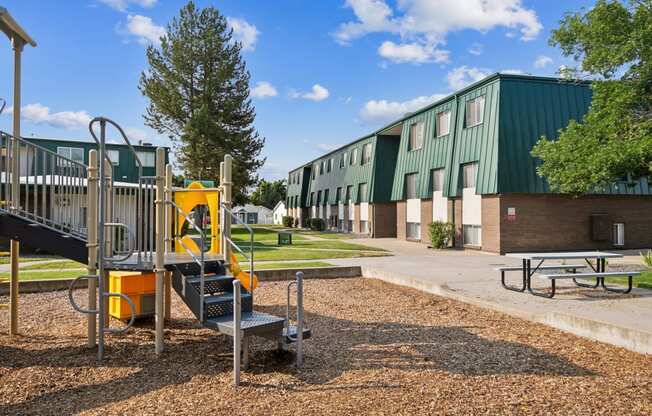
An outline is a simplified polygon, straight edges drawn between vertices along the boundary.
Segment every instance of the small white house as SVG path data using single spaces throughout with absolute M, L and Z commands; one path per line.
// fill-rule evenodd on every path
M 233 213 L 237 216 L 239 220 L 247 224 L 264 224 L 266 225 L 273 224 L 273 219 L 272 210 L 263 206 L 256 205 L 250 204 L 246 204 L 243 206 L 237 206 L 233 209 Z
M 285 202 L 281 200 L 277 203 L 272 212 L 273 212 L 273 223 L 276 224 L 282 224 L 282 221 L 283 217 L 287 215 L 287 210 L 285 204 Z

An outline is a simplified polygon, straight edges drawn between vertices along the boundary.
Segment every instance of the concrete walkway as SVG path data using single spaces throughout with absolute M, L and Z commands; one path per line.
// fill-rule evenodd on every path
M 377 278 L 500 311 L 526 319 L 542 323 L 583 336 L 621 346 L 637 352 L 652 354 L 652 290 L 636 289 L 629 295 L 609 293 L 599 289 L 581 289 L 566 281 L 558 282 L 558 294 L 552 299 L 539 298 L 529 294 L 509 291 L 502 288 L 499 274 L 492 268 L 504 265 L 520 265 L 520 260 L 481 252 L 447 250 L 443 251 L 429 250 L 423 245 L 390 239 L 365 239 L 358 242 L 384 248 L 393 251 L 396 256 L 390 257 L 335 259 L 328 261 L 338 265 L 359 265 L 362 269 L 363 276 Z M 638 252 L 627 252 L 625 258 L 610 263 L 641 264 Z M 522 276 L 515 272 L 510 280 L 518 285 Z M 539 283 L 535 277 L 533 284 Z M 544 287 L 548 282 L 541 282 Z

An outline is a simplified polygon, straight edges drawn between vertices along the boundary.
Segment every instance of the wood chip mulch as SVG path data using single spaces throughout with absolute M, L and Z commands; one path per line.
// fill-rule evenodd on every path
M 135 415 L 188 414 L 241 415 L 352 415 L 375 414 L 404 415 L 439 414 L 524 414 L 597 415 L 652 414 L 652 356 L 641 355 L 498 313 L 371 279 L 338 279 L 334 280 L 308 280 L 305 284 L 307 321 L 315 335 L 305 343 L 305 366 L 299 369 L 294 368 L 292 354 L 276 355 L 273 342 L 255 339 L 251 344 L 251 368 L 243 372 L 243 387 L 232 387 L 231 339 L 199 327 L 181 300 L 174 295 L 173 318 L 166 328 L 166 349 L 162 357 L 154 357 L 152 322 L 144 321 L 126 335 L 109 337 L 105 362 L 96 362 L 94 352 L 85 347 L 86 320 L 71 309 L 64 291 L 21 296 L 21 337 L 12 340 L 6 334 L 8 311 L 0 309 L 0 414 L 131 414 Z M 258 309 L 284 316 L 286 282 L 264 283 L 255 296 Z M 81 290 L 75 293 L 81 304 L 86 294 Z

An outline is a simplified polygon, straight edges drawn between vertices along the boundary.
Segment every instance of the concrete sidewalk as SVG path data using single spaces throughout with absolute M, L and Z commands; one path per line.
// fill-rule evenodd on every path
M 437 251 L 427 249 L 424 245 L 389 239 L 359 240 L 370 245 L 374 245 L 391 250 L 396 255 L 392 257 L 338 259 L 329 261 L 338 265 L 360 265 L 364 276 L 379 279 L 504 312 L 530 320 L 543 323 L 582 336 L 624 347 L 637 352 L 652 354 L 652 290 L 635 289 L 628 295 L 609 293 L 599 289 L 585 289 L 575 287 L 572 282 L 558 281 L 558 293 L 552 300 L 533 296 L 527 292 L 519 293 L 506 290 L 500 285 L 500 275 L 492 268 L 504 265 L 520 265 L 520 260 L 492 254 L 469 251 Z M 630 252 L 624 259 L 612 261 L 630 264 L 641 263 L 637 252 Z M 509 278 L 515 284 L 520 284 L 520 273 L 515 273 Z M 535 277 L 533 285 L 540 284 Z M 545 286 L 548 282 L 541 282 L 541 287 Z

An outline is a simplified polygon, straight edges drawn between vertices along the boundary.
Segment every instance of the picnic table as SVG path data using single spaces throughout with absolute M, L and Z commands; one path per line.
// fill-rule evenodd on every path
M 595 288 L 599 286 L 608 291 L 623 293 L 629 293 L 632 288 L 632 277 L 641 273 L 625 271 L 621 272 L 606 272 L 606 259 L 611 258 L 621 258 L 622 254 L 598 251 L 584 251 L 582 252 L 551 252 L 507 253 L 506 257 L 520 258 L 522 262 L 522 267 L 503 267 L 496 269 L 501 272 L 501 282 L 506 289 L 521 292 L 528 290 L 532 295 L 551 298 L 555 295 L 555 280 L 560 279 L 572 279 L 577 286 L 591 288 Z M 541 274 L 542 278 L 551 281 L 551 292 L 540 292 L 533 289 L 531 283 L 532 277 L 535 273 L 547 270 L 573 270 L 569 273 Z M 605 278 L 610 276 L 627 276 L 629 285 L 628 289 L 622 289 L 607 287 L 604 282 Z M 523 278 L 521 287 L 508 286 L 505 281 L 505 271 L 521 271 Z M 544 261 L 565 260 L 584 260 L 592 271 L 587 273 L 577 273 L 577 269 L 586 268 L 585 264 L 566 264 L 544 265 Z M 595 284 L 588 284 L 578 281 L 579 278 L 596 278 Z M 531 267 L 534 261 L 535 266 Z

